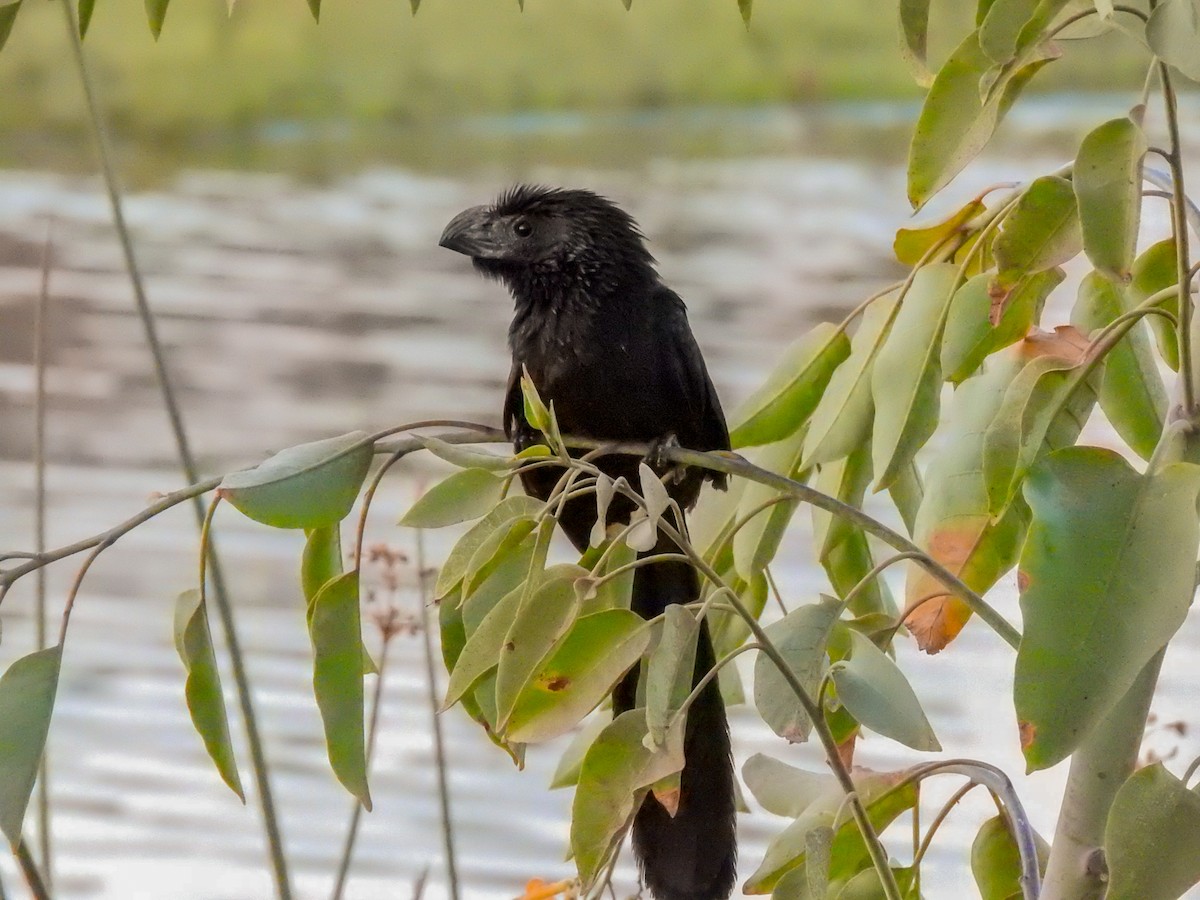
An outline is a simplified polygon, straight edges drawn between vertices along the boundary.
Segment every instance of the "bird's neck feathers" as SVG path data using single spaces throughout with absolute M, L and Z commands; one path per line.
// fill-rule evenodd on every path
M 651 256 L 638 239 L 625 246 L 613 243 L 592 253 L 585 247 L 574 253 L 519 267 L 480 266 L 487 272 L 505 283 L 514 299 L 514 317 L 510 334 L 514 347 L 535 341 L 558 343 L 570 340 L 585 340 L 599 319 L 635 321 L 639 315 L 637 307 L 646 303 L 659 281 Z M 570 335 L 560 333 L 565 329 L 572 331 Z

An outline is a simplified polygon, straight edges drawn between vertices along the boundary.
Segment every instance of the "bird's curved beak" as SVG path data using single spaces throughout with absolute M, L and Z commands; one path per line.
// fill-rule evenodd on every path
M 445 228 L 439 240 L 441 246 L 474 258 L 489 258 L 501 255 L 502 250 L 495 231 L 488 207 L 480 205 L 464 210 L 454 217 Z

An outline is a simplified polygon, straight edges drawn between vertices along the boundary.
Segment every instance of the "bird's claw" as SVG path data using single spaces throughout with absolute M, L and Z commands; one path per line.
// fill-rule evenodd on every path
M 664 481 L 668 482 L 676 480 L 680 477 L 683 467 L 670 461 L 665 458 L 667 452 L 673 449 L 678 449 L 682 446 L 674 433 L 669 433 L 651 441 L 645 458 L 648 465 L 657 472 L 664 473 Z

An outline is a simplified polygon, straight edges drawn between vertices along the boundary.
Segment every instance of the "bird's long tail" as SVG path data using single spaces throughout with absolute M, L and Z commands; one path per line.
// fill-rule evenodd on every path
M 685 764 L 681 777 L 680 801 L 673 818 L 652 794 L 646 796 L 633 822 L 633 847 L 647 885 L 657 900 L 724 900 L 731 894 L 736 874 L 735 798 L 729 729 L 718 680 L 712 679 L 689 708 L 684 741 Z M 695 570 L 687 563 L 671 561 L 637 567 L 632 590 L 632 609 L 647 619 L 658 615 L 671 603 L 687 604 L 698 598 L 699 584 Z M 617 715 L 637 706 L 638 668 L 633 668 L 614 691 L 614 705 Z M 696 653 L 693 686 L 714 664 L 714 652 L 707 621 L 701 627 Z M 673 545 L 655 548 L 656 553 L 676 550 Z

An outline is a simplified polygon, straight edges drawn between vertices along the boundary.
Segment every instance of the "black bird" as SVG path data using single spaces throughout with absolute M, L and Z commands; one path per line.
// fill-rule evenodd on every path
M 471 257 L 477 270 L 506 284 L 515 301 L 515 315 L 508 333 L 513 362 L 502 414 L 506 433 L 519 449 L 544 439 L 525 419 L 519 379 L 526 369 L 542 398 L 553 405 L 562 433 L 609 441 L 659 442 L 673 438 L 692 450 L 724 450 L 730 447 L 724 414 L 687 320 L 684 302 L 660 280 L 635 220 L 610 201 L 590 191 L 518 186 L 502 195 L 493 205 L 469 208 L 454 218 L 441 236 L 440 245 Z M 633 844 L 646 882 L 658 900 L 724 900 L 732 891 L 736 868 L 735 801 L 729 730 L 718 684 L 714 678 L 690 708 L 685 735 L 685 758 L 678 809 L 674 818 L 649 794 L 634 817 Z M 661 614 L 669 604 L 693 602 L 700 592 L 696 573 L 687 563 L 662 562 L 636 568 L 631 609 L 647 619 Z M 594 499 L 583 496 L 567 503 L 559 524 L 580 552 L 586 548 L 598 513 Z M 667 490 L 684 510 L 694 506 L 704 479 L 724 489 L 724 475 L 692 469 L 673 473 Z M 563 470 L 549 466 L 522 475 L 525 492 L 546 500 Z M 610 454 L 597 462 L 606 474 L 638 486 L 638 458 Z M 634 667 L 613 690 L 616 714 L 636 707 L 638 668 Z M 706 622 L 698 642 L 693 684 L 714 665 L 713 648 Z M 627 498 L 616 497 L 609 508 L 608 522 L 626 522 L 634 508 Z M 661 534 L 655 552 L 679 552 L 672 541 Z

